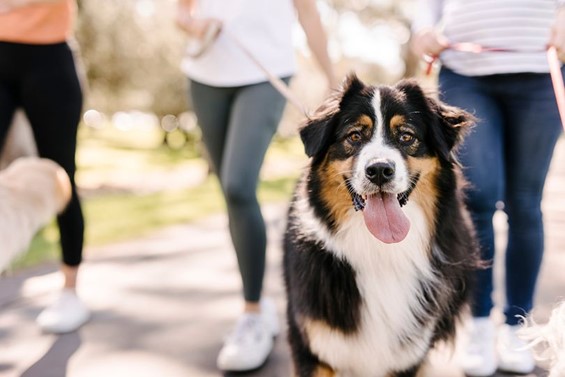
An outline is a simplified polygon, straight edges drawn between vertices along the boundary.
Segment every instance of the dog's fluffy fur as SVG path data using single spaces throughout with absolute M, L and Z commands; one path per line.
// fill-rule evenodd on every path
M 537 324 L 531 318 L 526 320 L 524 327 L 520 329 L 519 336 L 528 342 L 532 348 L 537 359 L 549 363 L 550 373 L 548 377 L 565 377 L 565 300 L 552 311 L 549 321 L 544 325 Z
M 457 321 L 468 299 L 470 278 L 478 263 L 477 245 L 469 216 L 463 205 L 462 190 L 463 181 L 454 151 L 472 122 L 471 116 L 461 110 L 447 106 L 427 96 L 414 81 L 404 81 L 394 86 L 367 86 L 351 75 L 341 89 L 310 118 L 300 132 L 310 163 L 298 183 L 289 211 L 284 243 L 284 272 L 288 301 L 289 342 L 296 376 L 402 377 L 416 376 L 421 369 L 429 350 L 436 342 L 453 339 Z
M 16 159 L 8 168 L 0 172 L 0 272 L 4 270 L 17 254 L 26 250 L 33 235 L 55 215 L 63 210 L 70 199 L 71 189 L 69 178 L 63 169 L 57 164 L 51 160 L 32 157 Z

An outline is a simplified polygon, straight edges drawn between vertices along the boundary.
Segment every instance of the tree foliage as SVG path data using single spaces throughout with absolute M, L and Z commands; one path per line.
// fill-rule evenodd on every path
M 174 21 L 175 3 L 171 1 L 131 0 L 81 0 L 76 34 L 81 50 L 82 59 L 86 69 L 89 85 L 88 104 L 107 112 L 135 109 L 154 112 L 158 115 L 178 114 L 186 109 L 186 80 L 179 68 L 184 45 L 183 36 L 176 28 Z

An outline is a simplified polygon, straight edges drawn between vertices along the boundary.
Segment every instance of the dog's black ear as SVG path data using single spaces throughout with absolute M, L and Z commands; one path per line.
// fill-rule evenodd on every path
M 462 141 L 475 122 L 474 116 L 460 108 L 448 105 L 437 99 L 431 94 L 426 94 L 418 83 L 414 80 L 404 80 L 397 85 L 397 88 L 406 94 L 408 102 L 425 111 L 418 110 L 424 121 L 428 126 L 430 138 L 435 146 L 439 156 L 445 160 L 451 160 L 452 153 Z
M 365 86 L 354 74 L 350 74 L 343 82 L 340 89 L 336 90 L 306 121 L 306 123 L 300 129 L 300 136 L 305 148 L 306 154 L 310 157 L 317 156 L 323 154 L 332 143 L 332 137 L 335 131 L 335 124 L 337 115 L 347 99 L 353 94 L 361 91 Z
M 427 97 L 429 105 L 434 114 L 435 120 L 431 125 L 431 135 L 437 148 L 438 155 L 446 161 L 456 161 L 455 155 L 458 147 L 461 143 L 475 122 L 474 116 L 460 108 L 448 105 L 435 98 Z
M 318 108 L 313 116 L 308 118 L 304 126 L 300 130 L 300 136 L 305 148 L 305 152 L 308 157 L 313 157 L 319 154 L 329 146 L 330 142 L 330 135 L 333 128 L 332 123 L 339 109 L 335 101 L 328 100 L 319 108 Z
M 342 82 L 340 91 L 342 94 L 342 100 L 351 95 L 361 92 L 365 88 L 365 84 L 357 77 L 357 75 L 353 73 L 349 73 L 346 77 L 344 81 Z
M 432 99 L 436 108 L 436 113 L 438 116 L 441 123 L 443 123 L 443 132 L 447 146 L 450 151 L 459 146 L 472 127 L 475 123 L 475 117 L 466 111 L 460 108 L 448 105 L 438 100 Z

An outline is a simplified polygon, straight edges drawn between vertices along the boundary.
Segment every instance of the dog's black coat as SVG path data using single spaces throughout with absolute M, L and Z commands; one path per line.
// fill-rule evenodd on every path
M 323 232 L 334 238 L 345 218 L 354 215 L 353 205 L 347 215 L 339 216 L 332 209 L 333 203 L 323 195 L 324 185 L 328 183 L 327 166 L 335 161 L 355 160 L 366 143 L 355 144 L 343 142 L 349 123 L 363 114 L 376 123 L 376 112 L 381 111 L 384 125 L 388 125 L 396 114 L 408 120 L 419 143 L 412 148 L 400 148 L 403 158 L 419 159 L 424 158 L 437 161 L 433 183 L 435 202 L 428 254 L 428 263 L 436 278 L 433 284 L 424 281 L 410 293 L 418 299 L 407 303 L 405 309 L 419 327 L 432 326 L 434 331 L 427 341 L 428 349 L 440 340 L 452 340 L 458 318 L 468 300 L 472 272 L 477 266 L 477 246 L 469 219 L 463 204 L 460 170 L 454 152 L 471 120 L 469 115 L 457 109 L 448 107 L 425 95 L 418 85 L 411 81 L 404 81 L 394 87 L 378 87 L 366 86 L 353 76 L 346 81 L 343 89 L 318 110 L 301 130 L 301 136 L 311 161 L 298 184 L 289 210 L 287 227 L 284 239 L 284 273 L 288 302 L 287 310 L 289 330 L 289 341 L 296 375 L 301 377 L 342 375 L 350 373 L 317 354 L 311 347 L 307 320 L 325 324 L 329 330 L 353 337 L 363 331 L 361 319 L 365 301 L 357 282 L 357 272 L 348 259 L 347 250 L 342 250 L 344 256 L 338 256 L 324 240 Z M 425 358 L 425 354 L 400 369 L 391 369 L 378 363 L 372 376 L 401 377 L 416 376 Z M 327 229 L 316 232 L 305 232 L 301 218 L 305 215 L 302 208 L 297 208 L 299 202 L 306 202 L 313 215 Z M 423 335 L 416 328 L 396 333 L 395 347 L 410 349 Z M 380 110 L 371 105 L 375 90 L 380 92 Z M 373 128 L 367 127 L 362 136 L 365 141 L 370 139 Z M 393 128 L 384 127 L 385 138 L 392 138 Z M 378 285 L 380 272 L 377 268 L 374 272 L 374 282 Z M 367 253 L 379 253 L 381 250 L 367 250 Z M 348 173 L 344 173 L 343 180 L 349 179 Z M 350 194 L 344 189 L 343 196 Z M 390 347 L 388 343 L 379 347 Z M 414 185 L 417 191 L 419 182 Z

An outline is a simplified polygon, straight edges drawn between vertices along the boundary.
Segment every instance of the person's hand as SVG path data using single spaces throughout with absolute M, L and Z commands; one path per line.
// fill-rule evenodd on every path
M 181 18 L 177 17 L 177 26 L 187 34 L 186 52 L 187 56 L 194 58 L 198 57 L 206 51 L 211 44 L 215 41 L 221 30 L 222 26 L 222 22 L 216 19 L 208 18 Z
M 565 62 L 565 5 L 559 8 L 557 13 L 556 18 L 551 30 L 551 34 L 549 44 L 550 46 L 554 46 L 557 50 L 558 56 L 561 61 Z
M 211 28 L 215 28 L 222 25 L 220 20 L 209 18 L 196 18 L 191 16 L 187 13 L 183 12 L 178 12 L 177 16 L 176 21 L 177 26 L 186 33 L 189 37 L 201 40 L 205 38 Z
M 446 37 L 434 28 L 427 28 L 415 33 L 412 39 L 411 46 L 413 51 L 418 57 L 423 58 L 424 56 L 437 57 L 443 51 L 449 47 L 449 43 Z

